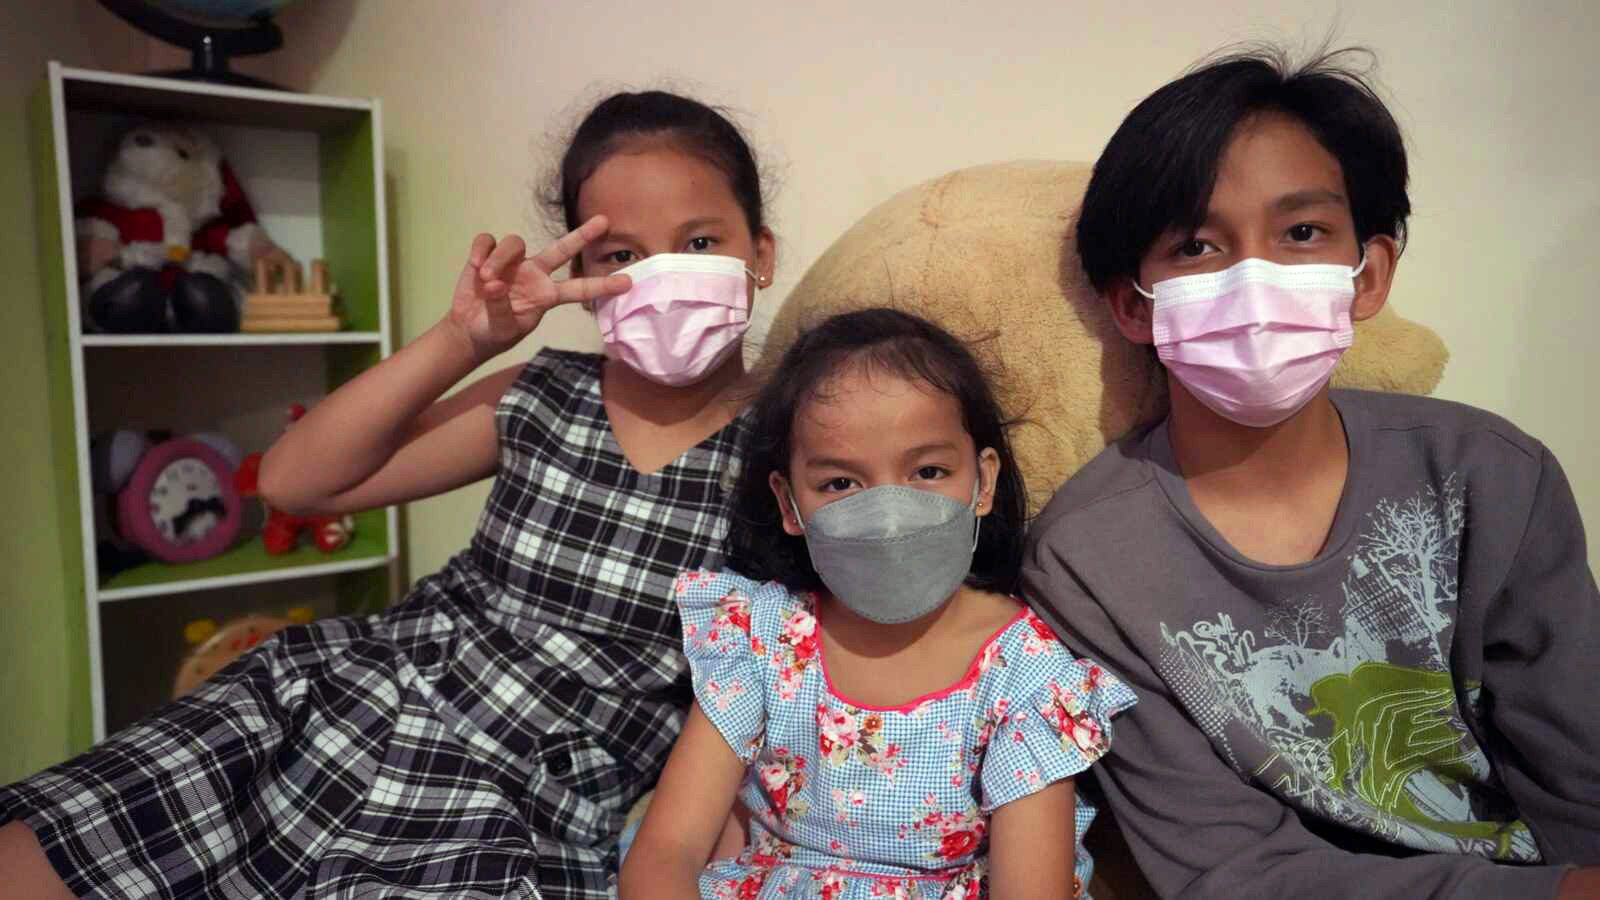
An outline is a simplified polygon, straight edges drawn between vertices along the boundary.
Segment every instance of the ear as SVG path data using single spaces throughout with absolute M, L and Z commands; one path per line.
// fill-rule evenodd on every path
M 784 531 L 791 536 L 800 536 L 805 532 L 799 520 L 787 479 L 780 472 L 774 471 L 769 474 L 769 486 L 779 506 Z
M 992 448 L 984 448 L 980 453 L 978 459 L 978 471 L 980 483 L 976 513 L 980 518 L 992 512 L 1001 468 L 1000 459 L 996 450 Z
M 1135 290 L 1131 277 L 1113 284 L 1103 295 L 1118 329 L 1127 340 L 1136 344 L 1153 345 L 1152 312 L 1153 302 Z
M 1362 321 L 1372 318 L 1383 308 L 1389 294 L 1398 260 L 1399 248 L 1395 239 L 1387 235 L 1377 235 L 1368 241 L 1365 248 L 1365 266 L 1355 280 L 1356 294 L 1352 304 L 1351 316 L 1353 321 Z
M 755 233 L 755 258 L 751 267 L 756 274 L 758 287 L 763 288 L 772 286 L 777 258 L 776 239 L 771 229 L 764 226 Z

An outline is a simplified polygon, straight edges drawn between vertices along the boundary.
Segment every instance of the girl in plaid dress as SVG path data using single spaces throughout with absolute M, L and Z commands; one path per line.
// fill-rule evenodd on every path
M 653 92 L 609 97 L 580 124 L 560 166 L 558 204 L 571 233 L 534 255 L 517 236 L 475 238 L 444 319 L 403 349 L 323 400 L 267 454 L 260 484 L 276 508 L 329 514 L 406 502 L 494 476 L 493 489 L 469 548 L 381 616 L 320 621 L 281 632 L 192 693 L 74 759 L 0 791 L 0 892 L 29 897 L 607 897 L 623 814 L 660 772 L 690 699 L 671 584 L 681 569 L 718 564 L 727 524 L 724 487 L 736 473 L 743 431 L 741 335 L 756 288 L 771 282 L 775 239 L 765 225 L 757 167 L 744 138 L 721 114 L 691 99 Z M 477 366 L 515 347 L 556 304 L 592 303 L 606 339 L 607 356 L 548 350 L 439 399 Z M 552 277 L 569 262 L 574 278 Z
M 1092 871 L 1079 843 L 1095 812 L 1075 795 L 1073 779 L 1110 748 L 1112 716 L 1134 704 L 1130 689 L 1098 666 L 1069 653 L 1048 626 L 1012 596 L 1020 576 L 1025 496 L 998 406 L 970 352 L 944 330 L 902 312 L 880 309 L 835 316 L 799 338 L 752 406 L 750 448 L 736 492 L 727 571 L 686 572 L 675 584 L 696 699 L 620 877 L 623 900 L 667 898 L 937 898 L 965 900 L 986 896 L 1057 898 L 1081 895 Z M 749 842 L 737 857 L 704 864 L 736 799 L 749 814 Z

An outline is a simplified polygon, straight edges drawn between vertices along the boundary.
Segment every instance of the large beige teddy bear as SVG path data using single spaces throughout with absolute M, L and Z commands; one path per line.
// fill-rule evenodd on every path
M 1009 415 L 1024 420 L 1014 433 L 1015 450 L 1029 489 L 1031 512 L 1037 512 L 1058 486 L 1111 441 L 1165 412 L 1166 382 L 1150 348 L 1131 345 L 1115 329 L 1104 303 L 1095 295 L 1079 265 L 1070 235 L 1091 167 L 1082 163 L 1028 161 L 991 164 L 957 171 L 901 192 L 866 215 L 815 262 L 776 316 L 762 351 L 763 363 L 776 362 L 800 329 L 839 312 L 886 304 L 925 316 L 972 343 L 996 375 L 1000 398 Z M 1436 334 L 1386 309 L 1357 328 L 1355 341 L 1334 376 L 1334 385 L 1425 394 L 1437 386 L 1448 354 Z
M 1104 302 L 1095 295 L 1080 267 L 1071 236 L 1091 167 L 1080 163 L 1030 161 L 992 164 L 957 171 L 904 191 L 870 212 L 817 260 L 778 313 L 762 349 L 762 361 L 770 370 L 800 330 L 836 313 L 883 304 L 928 317 L 972 344 L 995 376 L 999 397 L 1009 415 L 1023 420 L 1013 434 L 1014 448 L 1029 490 L 1029 513 L 1036 513 L 1062 483 L 1105 446 L 1139 424 L 1159 418 L 1166 410 L 1166 381 L 1151 349 L 1130 344 L 1116 331 Z M 1429 393 L 1440 379 L 1448 355 L 1437 334 L 1386 309 L 1372 320 L 1357 325 L 1356 340 L 1333 376 L 1337 386 L 1415 393 Z M 1116 830 L 1096 825 L 1086 841 L 1097 862 L 1092 894 L 1102 900 L 1124 900 L 1152 895 Z

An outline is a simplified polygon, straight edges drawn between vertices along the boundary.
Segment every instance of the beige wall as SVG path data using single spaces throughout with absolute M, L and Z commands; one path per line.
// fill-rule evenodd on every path
M 893 192 L 955 167 L 1010 158 L 1092 159 L 1130 106 L 1197 58 L 1227 41 L 1263 37 L 1315 43 L 1336 24 L 1344 41 L 1367 44 L 1381 54 L 1381 77 L 1412 146 L 1414 235 L 1392 298 L 1403 313 L 1439 329 L 1455 354 L 1440 395 L 1500 411 L 1549 443 L 1564 462 L 1591 523 L 1600 523 L 1600 459 L 1592 449 L 1590 386 L 1600 377 L 1600 362 L 1583 337 L 1600 333 L 1600 255 L 1592 247 L 1591 225 L 1600 215 L 1600 107 L 1587 95 L 1600 70 L 1593 58 L 1600 6 L 1586 0 L 1538 3 L 1536 15 L 1499 0 L 1421 3 L 1344 0 L 1335 23 L 1330 3 L 1223 0 L 1213 3 L 912 2 L 563 4 L 501 0 L 304 0 L 282 14 L 288 46 L 273 57 L 241 65 L 295 88 L 383 98 L 391 185 L 394 286 L 405 339 L 436 320 L 467 242 L 475 231 L 525 229 L 537 220 L 529 190 L 550 159 L 542 151 L 546 131 L 571 123 L 574 106 L 610 86 L 675 84 L 739 109 L 782 184 L 773 206 L 783 257 L 776 285 L 762 297 L 775 304 L 836 235 Z M 44 434 L 30 187 L 22 178 L 21 105 L 51 56 L 84 65 L 127 69 L 170 58 L 138 40 L 89 0 L 44 4 L 6 3 L 0 48 L 5 124 L 0 137 L 0 201 L 22 212 L 23 227 L 0 236 L 0 261 L 14 290 L 0 327 L 5 356 L 23 369 L 6 390 L 6 430 Z M 49 443 L 30 439 L 20 465 L 5 467 L 5 503 L 28 512 L 28 530 L 5 529 L 0 633 L 21 604 L 45 608 L 59 588 L 42 482 L 49 474 Z M 485 493 L 482 486 L 415 505 L 410 512 L 411 571 L 425 574 L 465 544 Z M 549 319 L 536 340 L 571 347 L 596 346 L 585 316 L 568 312 Z M 55 669 L 47 657 L 30 662 L 27 677 L 47 685 Z M 13 687 L 24 648 L 2 648 Z
M 774 212 L 784 258 L 768 304 L 784 296 L 826 244 L 872 206 L 906 186 L 956 167 L 1009 158 L 1093 159 L 1128 108 L 1197 58 L 1226 42 L 1265 37 L 1314 44 L 1336 26 L 1342 42 L 1366 44 L 1381 56 L 1380 76 L 1413 149 L 1413 236 L 1392 297 L 1399 310 L 1440 330 L 1455 355 L 1439 394 L 1501 412 L 1547 442 L 1564 462 L 1590 522 L 1600 524 L 1600 458 L 1593 452 L 1589 386 L 1600 380 L 1600 363 L 1582 336 L 1600 333 L 1600 255 L 1591 248 L 1590 224 L 1600 215 L 1600 108 L 1588 94 L 1600 70 L 1593 57 L 1600 5 L 1584 0 L 1522 6 L 1493 0 L 1423 3 L 1345 0 L 1336 19 L 1326 2 L 1074 3 L 1034 0 L 989 4 L 910 2 L 623 4 L 323 0 L 291 8 L 284 17 L 289 46 L 266 68 L 296 87 L 382 96 L 395 186 L 396 284 L 408 338 L 436 319 L 468 238 L 477 229 L 521 229 L 534 219 L 528 188 L 549 159 L 539 152 L 545 132 L 569 122 L 576 102 L 612 85 L 656 85 L 663 77 L 739 110 L 780 177 Z M 484 491 L 471 489 L 415 506 L 410 519 L 414 574 L 428 571 L 465 544 Z M 592 328 L 576 314 L 550 320 L 536 340 L 593 348 Z

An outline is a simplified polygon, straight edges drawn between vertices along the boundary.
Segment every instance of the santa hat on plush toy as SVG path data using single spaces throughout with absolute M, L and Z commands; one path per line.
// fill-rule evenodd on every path
M 220 194 L 214 214 L 194 234 L 192 243 L 195 251 L 211 253 L 225 257 L 241 268 L 248 271 L 253 263 L 251 248 L 262 231 L 252 207 L 229 163 L 219 159 L 217 169 L 220 185 Z

